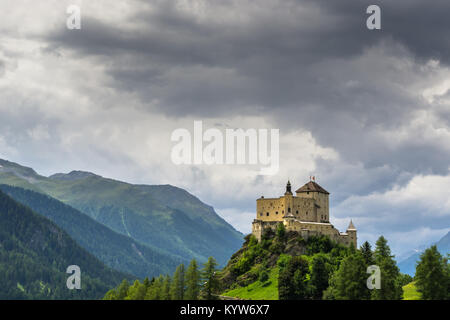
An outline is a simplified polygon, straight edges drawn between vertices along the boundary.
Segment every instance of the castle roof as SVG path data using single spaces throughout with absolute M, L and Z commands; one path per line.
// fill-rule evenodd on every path
M 296 190 L 296 193 L 309 192 L 317 192 L 327 194 L 329 194 L 329 192 L 327 191 L 314 181 L 310 181 L 300 188 Z
M 353 225 L 352 220 L 351 220 L 349 225 L 347 229 L 348 230 L 356 230 L 355 226 Z

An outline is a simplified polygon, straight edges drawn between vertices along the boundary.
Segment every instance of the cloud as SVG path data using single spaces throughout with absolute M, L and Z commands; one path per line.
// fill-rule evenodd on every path
M 343 230 L 353 215 L 363 238 L 372 239 L 381 231 L 396 237 L 427 228 L 424 234 L 436 236 L 448 222 L 446 191 L 450 153 L 450 75 L 448 38 L 450 2 L 438 0 L 431 4 L 418 0 L 381 1 L 383 30 L 372 32 L 365 28 L 367 1 L 344 0 L 332 2 L 320 0 L 288 1 L 262 0 L 257 2 L 237 0 L 129 1 L 125 2 L 45 0 L 32 7 L 28 0 L 11 1 L 0 14 L 2 41 L 0 45 L 0 156 L 32 167 L 45 174 L 76 169 L 94 171 L 102 175 L 137 183 L 169 183 L 186 188 L 217 208 L 234 224 L 244 230 L 254 209 L 255 199 L 261 195 L 275 196 L 282 195 L 287 178 L 300 187 L 312 173 L 331 194 L 332 216 Z M 174 166 L 170 160 L 170 133 L 177 128 L 191 128 L 194 120 L 203 120 L 208 127 L 226 128 L 280 128 L 281 169 L 276 177 L 260 177 L 254 167 L 226 166 Z M 74 31 L 65 28 L 66 6 L 74 3 L 81 6 L 83 29 Z M 413 186 L 413 182 L 434 189 L 433 193 Z

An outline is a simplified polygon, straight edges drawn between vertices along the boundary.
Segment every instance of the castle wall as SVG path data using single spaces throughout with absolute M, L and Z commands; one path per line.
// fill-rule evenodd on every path
M 312 236 L 325 235 L 329 237 L 333 241 L 348 246 L 352 244 L 357 247 L 356 231 L 347 230 L 347 233 L 340 233 L 332 224 L 328 223 L 307 222 L 301 221 L 291 218 L 283 219 L 283 223 L 287 231 L 291 231 L 298 232 L 305 240 Z M 252 225 L 252 233 L 258 241 L 261 241 L 261 237 L 265 229 L 271 228 L 275 232 L 280 221 L 267 221 L 255 219 Z

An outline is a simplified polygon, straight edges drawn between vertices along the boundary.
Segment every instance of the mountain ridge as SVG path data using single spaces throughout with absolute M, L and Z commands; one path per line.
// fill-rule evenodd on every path
M 187 259 L 195 258 L 203 262 L 210 256 L 214 256 L 221 265 L 225 264 L 230 256 L 240 247 L 243 241 L 243 234 L 236 230 L 214 211 L 212 206 L 204 204 L 200 199 L 181 188 L 170 185 L 156 185 L 134 184 L 103 177 L 90 172 L 74 170 L 66 174 L 58 173 L 49 177 L 40 176 L 34 170 L 9 161 L 0 160 L 0 184 L 4 184 L 19 187 L 48 195 L 78 210 L 117 232 L 131 237 L 135 240 L 144 244 L 157 247 L 168 253 Z

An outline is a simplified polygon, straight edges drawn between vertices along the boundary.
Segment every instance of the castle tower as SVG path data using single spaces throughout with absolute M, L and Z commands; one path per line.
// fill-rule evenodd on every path
M 314 181 L 310 181 L 300 188 L 296 190 L 296 196 L 300 198 L 311 198 L 315 200 L 315 217 L 314 222 L 329 222 L 329 192 L 327 191 Z
M 357 235 L 357 230 L 352 221 L 353 220 L 351 220 L 347 229 L 346 232 L 347 233 L 350 240 L 350 243 L 353 243 L 354 247 L 357 248 L 357 238 L 356 233 Z

